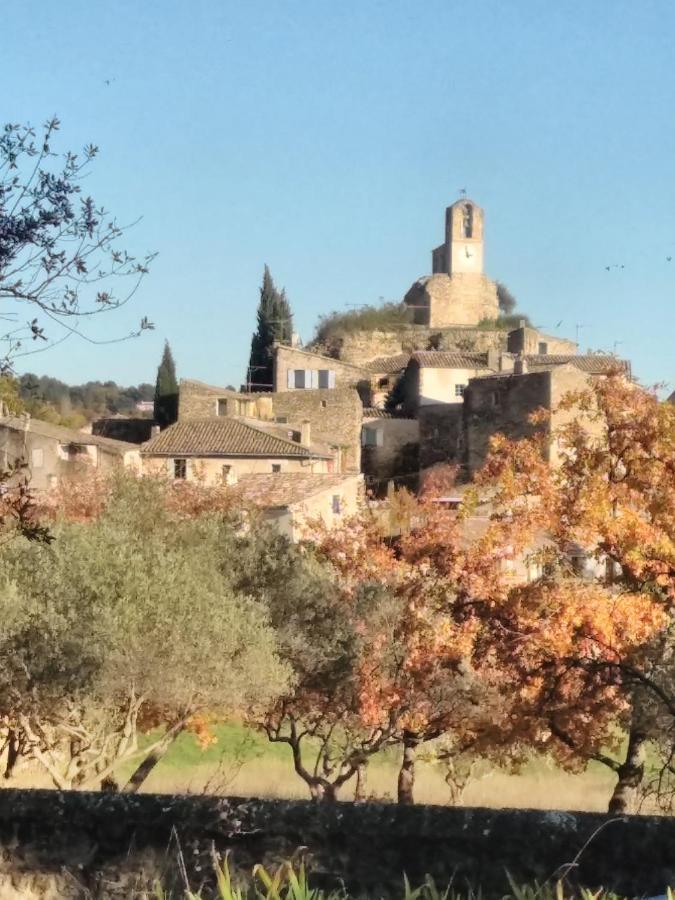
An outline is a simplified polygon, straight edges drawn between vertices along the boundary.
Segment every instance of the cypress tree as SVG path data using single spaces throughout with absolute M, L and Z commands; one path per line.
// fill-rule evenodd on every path
M 246 381 L 251 387 L 251 391 L 260 391 L 271 390 L 273 383 L 273 362 L 272 349 L 274 342 L 290 344 L 292 336 L 292 313 L 284 289 L 280 293 L 275 286 L 267 265 L 265 265 L 257 314 L 257 327 L 252 337 L 249 364 Z
M 161 361 L 158 367 L 154 400 L 154 418 L 162 429 L 176 422 L 178 417 L 178 386 L 176 376 L 175 364 L 168 341 L 166 341 Z

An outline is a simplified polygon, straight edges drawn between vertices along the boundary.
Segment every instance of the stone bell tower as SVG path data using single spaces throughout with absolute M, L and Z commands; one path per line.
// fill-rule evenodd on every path
M 446 209 L 445 220 L 445 242 L 432 251 L 432 273 L 437 274 L 447 274 L 464 273 L 483 274 L 483 246 L 484 214 L 482 208 L 469 199 L 465 198 L 458 201 Z
M 484 274 L 484 211 L 470 198 L 462 198 L 447 208 L 445 215 L 445 242 L 432 251 L 432 275 L 418 279 L 403 300 L 414 309 L 414 322 L 434 327 L 443 327 L 455 325 L 477 325 L 481 320 L 496 319 L 498 315 L 498 303 L 495 283 Z

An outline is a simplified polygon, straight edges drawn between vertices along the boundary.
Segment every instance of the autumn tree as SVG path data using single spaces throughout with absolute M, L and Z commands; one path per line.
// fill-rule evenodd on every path
M 0 662 L 3 719 L 9 766 L 17 758 L 28 758 L 43 768 L 57 788 L 86 788 L 116 781 L 121 763 L 137 764 L 121 790 L 136 791 L 177 735 L 186 730 L 203 731 L 202 714 L 225 716 L 244 708 L 255 709 L 286 689 L 288 670 L 278 658 L 275 638 L 264 605 L 233 589 L 216 564 L 220 547 L 227 542 L 231 526 L 223 515 L 202 515 L 195 518 L 179 518 L 167 509 L 158 484 L 151 480 L 119 479 L 105 508 L 93 521 L 77 523 L 58 521 L 52 525 L 52 544 L 30 544 L 20 537 L 2 547 Z M 142 732 L 152 732 L 153 740 L 140 744 L 139 738 Z
M 179 394 L 175 364 L 169 343 L 165 341 L 162 357 L 157 371 L 154 400 L 154 418 L 161 428 L 165 428 L 177 421 Z
M 279 291 L 275 285 L 268 267 L 265 265 L 257 313 L 257 326 L 252 338 L 246 382 L 252 391 L 262 391 L 271 390 L 273 383 L 273 363 L 272 350 L 274 343 L 290 344 L 292 337 L 292 313 L 284 290 Z
M 498 435 L 480 480 L 493 486 L 495 507 L 492 526 L 498 546 L 527 549 L 521 536 L 544 531 L 549 539 L 543 576 L 530 584 L 518 586 L 497 606 L 485 634 L 515 684 L 520 684 L 519 720 L 533 748 L 553 752 L 563 764 L 573 766 L 595 759 L 609 766 L 618 776 L 609 810 L 620 813 L 628 809 L 643 777 L 647 741 L 663 732 L 664 715 L 672 728 L 674 671 L 665 647 L 669 646 L 675 591 L 675 410 L 616 373 L 564 398 L 561 406 L 568 420 L 553 437 L 544 432 L 525 441 L 511 442 Z M 558 441 L 560 465 L 554 469 L 541 464 L 541 441 Z M 570 547 L 582 548 L 581 562 L 570 563 Z M 628 735 L 623 756 L 618 735 Z
M 152 256 L 136 257 L 120 246 L 127 230 L 82 190 L 98 148 L 90 143 L 80 154 L 56 152 L 55 145 L 60 124 L 55 116 L 38 131 L 29 125 L 7 124 L 0 134 L 0 298 L 3 302 L 3 319 L 10 324 L 0 338 L 0 371 L 9 369 L 14 358 L 51 345 L 73 335 L 92 343 L 107 343 L 120 338 L 96 339 L 87 334 L 86 324 L 91 316 L 118 309 L 129 301 L 147 273 Z M 138 328 L 126 337 L 135 336 L 153 325 L 143 317 Z M 26 341 L 40 345 L 30 351 L 26 347 Z

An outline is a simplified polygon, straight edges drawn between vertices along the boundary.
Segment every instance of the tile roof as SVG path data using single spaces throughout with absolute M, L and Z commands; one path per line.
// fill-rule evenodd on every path
M 338 491 L 344 483 L 361 476 L 354 474 L 273 473 L 275 474 L 248 474 L 240 476 L 234 489 L 238 491 L 242 500 L 260 508 L 272 508 L 287 507 L 301 502 L 310 497 L 327 490 Z
M 525 356 L 530 372 L 566 364 L 570 364 L 582 371 L 591 374 L 604 374 L 617 368 L 627 371 L 629 367 L 628 362 L 611 355 L 597 354 L 589 354 L 585 355 L 529 355 Z
M 319 452 L 259 427 L 255 427 L 236 419 L 223 417 L 206 419 L 179 421 L 163 431 L 142 446 L 142 453 L 146 455 L 191 456 L 241 456 L 310 458 L 317 457 L 333 458 L 331 454 Z
M 14 417 L 0 417 L 0 427 L 5 427 L 15 431 L 26 431 L 55 440 L 63 444 L 93 445 L 98 446 L 110 452 L 122 454 L 129 451 L 138 449 L 138 445 L 131 443 L 76 430 L 32 418 Z
M 434 368 L 456 368 L 460 369 L 473 368 L 489 368 L 487 364 L 487 354 L 483 353 L 452 351 L 417 351 L 412 354 L 412 359 L 416 360 L 421 367 Z
M 398 412 L 394 413 L 383 409 L 372 407 L 363 407 L 363 420 L 372 419 L 412 419 L 413 417 L 402 414 Z
M 375 374 L 392 374 L 401 371 L 405 369 L 410 359 L 411 353 L 402 353 L 392 356 L 380 357 L 365 364 L 364 367 L 368 372 Z

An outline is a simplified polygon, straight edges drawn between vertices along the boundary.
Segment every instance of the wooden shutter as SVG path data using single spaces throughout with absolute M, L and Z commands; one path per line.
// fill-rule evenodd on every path
M 334 370 L 329 370 L 328 375 L 328 388 L 336 388 L 336 374 Z
M 287 386 L 290 390 L 295 388 L 295 370 L 289 369 L 287 372 Z

